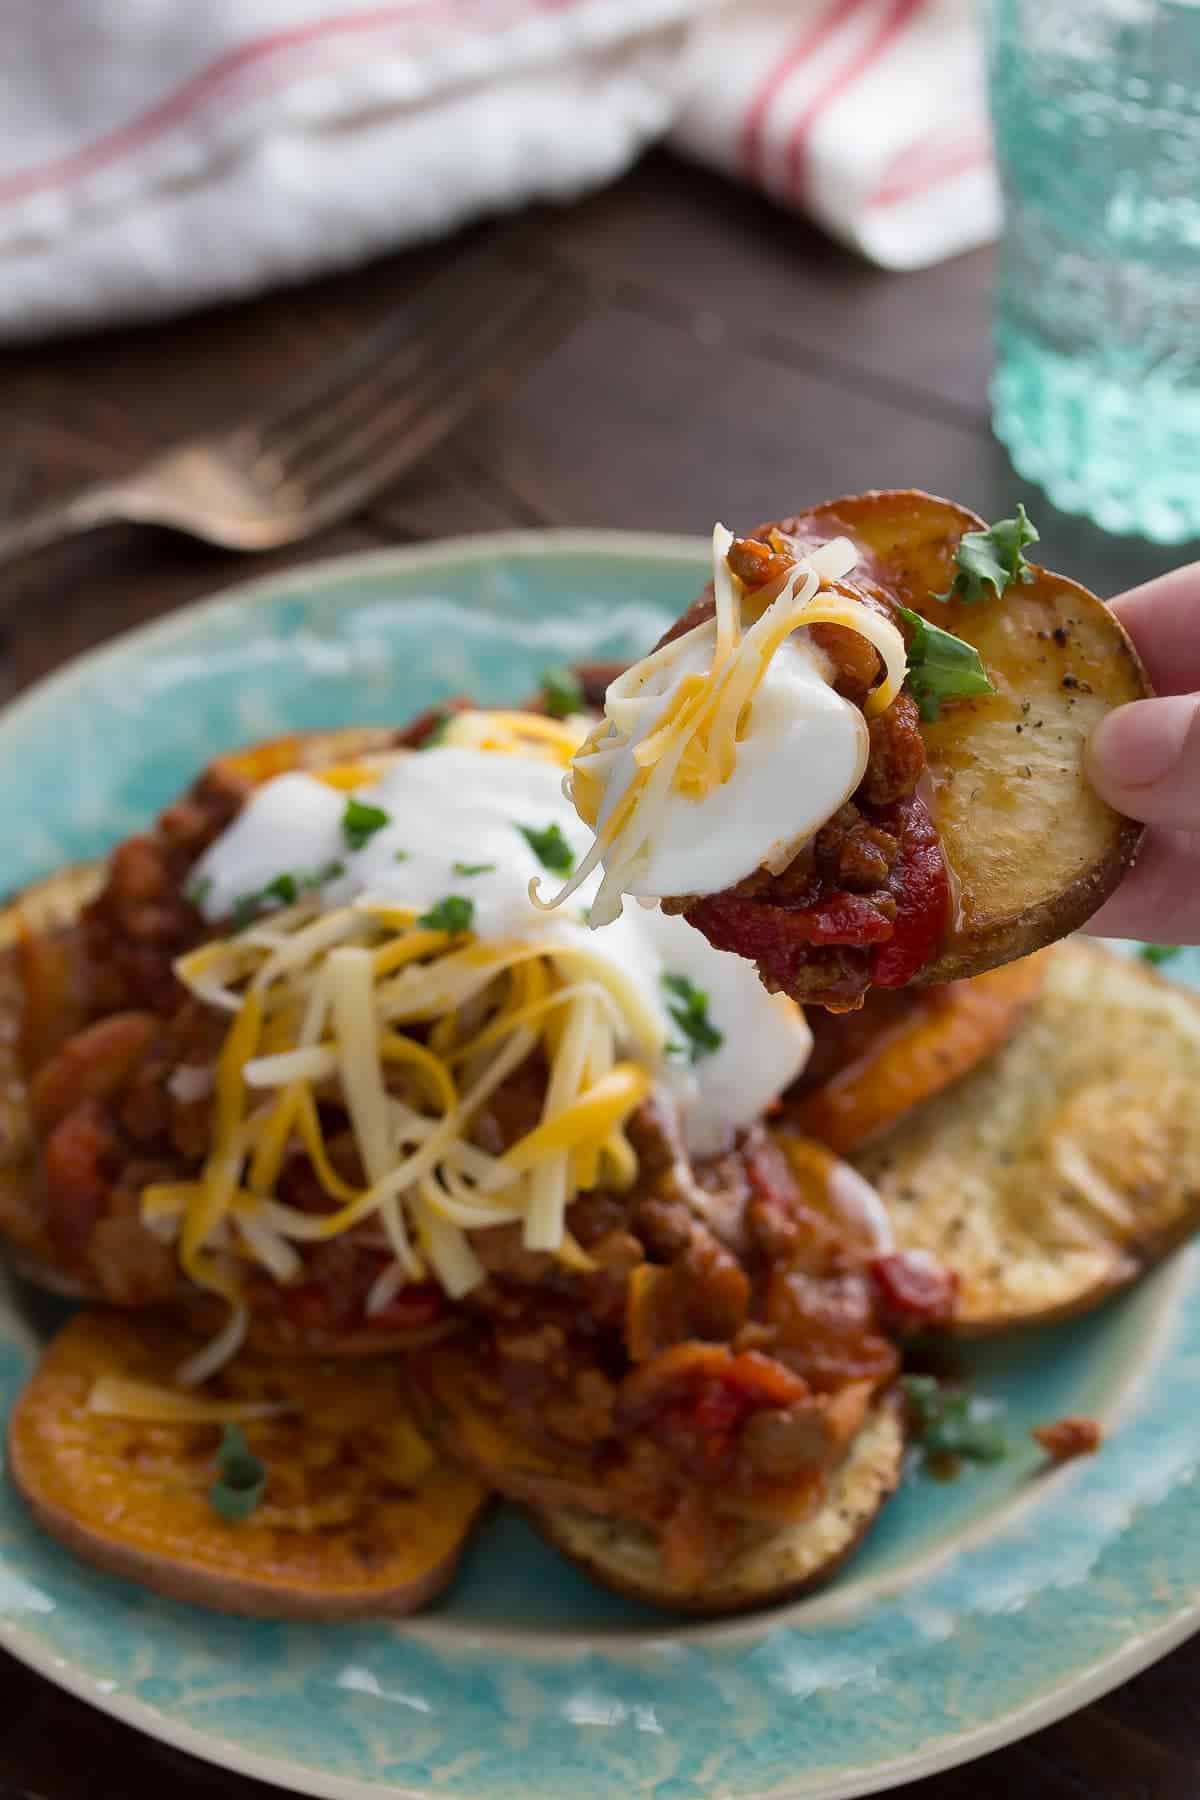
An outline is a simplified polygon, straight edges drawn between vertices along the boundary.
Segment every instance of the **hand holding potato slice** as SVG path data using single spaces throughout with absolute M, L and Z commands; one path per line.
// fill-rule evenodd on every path
M 402 1371 L 396 1362 L 357 1363 L 349 1373 L 317 1364 L 273 1365 L 243 1359 L 228 1366 L 198 1399 L 174 1388 L 174 1371 L 193 1345 L 183 1334 L 152 1319 L 83 1312 L 51 1344 L 11 1415 L 8 1437 L 9 1473 L 40 1525 L 82 1559 L 174 1599 L 246 1616 L 328 1621 L 416 1612 L 447 1585 L 487 1495 L 479 1480 L 440 1461 L 408 1414 Z M 236 1422 L 264 1478 L 261 1498 L 244 1517 L 230 1520 L 218 1505 L 222 1421 Z

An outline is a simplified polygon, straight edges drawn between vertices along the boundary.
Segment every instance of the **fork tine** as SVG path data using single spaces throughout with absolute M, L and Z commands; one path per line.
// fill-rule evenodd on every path
M 486 318 L 473 329 L 451 333 L 444 344 L 431 345 L 422 365 L 391 394 L 376 392 L 375 401 L 350 428 L 297 457 L 288 470 L 292 480 L 319 487 L 337 478 L 343 466 L 354 464 L 372 449 L 378 439 L 403 427 L 406 420 L 429 411 L 444 391 L 460 392 L 479 382 L 494 364 L 504 362 L 510 342 L 524 335 L 527 320 L 540 312 L 545 303 L 544 291 L 530 294 L 520 306 Z
M 375 333 L 369 357 L 359 349 L 350 378 L 324 384 L 323 397 L 301 412 L 294 412 L 288 426 L 260 427 L 251 460 L 265 462 L 274 473 L 298 470 L 304 459 L 321 453 L 323 446 L 334 444 L 364 418 L 377 412 L 390 390 L 434 372 L 464 338 L 483 333 L 499 335 L 511 319 L 530 303 L 547 281 L 544 274 L 528 271 L 518 274 L 492 269 L 488 283 L 470 287 L 458 286 L 445 302 L 418 323 L 407 316 L 400 328 Z
M 382 365 L 412 344 L 420 344 L 464 295 L 498 285 L 501 289 L 522 271 L 514 265 L 506 237 L 493 234 L 466 249 L 452 265 L 439 271 L 403 299 L 398 308 L 341 351 L 288 386 L 275 407 L 242 429 L 263 443 L 302 431 L 309 422 L 323 418 L 331 404 Z
M 500 356 L 495 346 L 487 355 L 467 354 L 451 378 L 425 384 L 418 395 L 408 395 L 395 408 L 385 410 L 351 441 L 346 443 L 338 460 L 324 465 L 305 500 L 315 515 L 322 521 L 344 516 L 412 467 L 480 405 L 496 400 L 528 366 L 556 343 L 579 318 L 578 290 L 556 289 L 546 291 L 505 336 Z

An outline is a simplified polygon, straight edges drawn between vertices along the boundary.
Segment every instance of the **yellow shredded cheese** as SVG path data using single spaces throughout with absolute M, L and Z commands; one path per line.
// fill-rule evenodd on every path
M 191 1279 L 229 1301 L 230 1323 L 187 1372 L 193 1382 L 211 1371 L 245 1329 L 244 1277 L 255 1266 L 285 1285 L 303 1273 L 296 1247 L 371 1228 L 382 1234 L 394 1257 L 371 1292 L 367 1312 L 380 1311 L 407 1280 L 434 1278 L 456 1299 L 486 1278 L 468 1233 L 495 1225 L 521 1222 L 528 1244 L 557 1253 L 571 1269 L 587 1270 L 591 1260 L 565 1229 L 565 1210 L 575 1191 L 602 1178 L 627 1188 L 638 1166 L 623 1126 L 652 1087 L 646 1067 L 617 1057 L 619 1044 L 634 1045 L 651 1063 L 662 1051 L 662 1025 L 629 979 L 587 947 L 563 940 L 484 942 L 418 926 L 413 909 L 365 901 L 315 916 L 309 907 L 272 915 L 269 930 L 248 931 L 179 960 L 177 971 L 184 986 L 234 1014 L 216 1065 L 213 1144 L 199 1180 L 151 1186 L 143 1195 L 143 1217 L 158 1231 L 177 1235 L 181 1264 Z M 540 1048 L 549 1069 L 541 1122 L 501 1156 L 473 1140 L 473 1122 L 496 1089 Z M 314 1213 L 280 1202 L 275 1189 L 289 1156 L 302 1149 L 333 1209 Z M 349 1181 L 332 1160 L 318 1100 L 334 1096 L 346 1115 L 364 1186 Z
M 865 638 L 879 655 L 884 673 L 862 708 L 869 718 L 893 702 L 908 671 L 904 639 L 896 626 L 860 600 L 836 587 L 858 558 L 848 539 L 833 539 L 797 561 L 776 596 L 747 628 L 743 623 L 736 584 L 727 562 L 733 534 L 718 524 L 713 535 L 715 616 L 656 650 L 609 684 L 604 717 L 591 731 L 570 765 L 567 789 L 579 815 L 597 834 L 588 854 L 552 898 L 541 899 L 539 878 L 530 884 L 530 899 L 547 910 L 560 906 L 602 865 L 605 875 L 590 911 L 593 925 L 610 924 L 620 913 L 623 893 L 634 891 L 673 794 L 699 801 L 730 780 L 737 764 L 738 747 L 758 690 L 776 653 L 788 638 L 817 624 L 834 624 Z M 701 653 L 703 668 L 686 666 Z

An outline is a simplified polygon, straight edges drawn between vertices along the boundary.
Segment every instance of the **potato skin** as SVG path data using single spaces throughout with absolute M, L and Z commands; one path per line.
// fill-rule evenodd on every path
M 1138 1278 L 1200 1227 L 1200 1117 L 1193 1102 L 1200 1079 L 1200 996 L 1184 991 L 1144 965 L 1078 939 L 1047 952 L 1045 985 L 1020 1031 L 984 1065 L 855 1153 L 852 1160 L 888 1206 L 902 1248 L 927 1250 L 959 1275 L 953 1332 L 977 1337 L 1059 1321 L 1087 1312 Z
M 922 724 L 937 825 L 956 890 L 956 916 L 939 952 L 915 977 L 916 985 L 940 985 L 979 974 L 1029 954 L 1078 930 L 1115 889 L 1137 854 L 1145 828 L 1107 808 L 1085 780 L 1084 750 L 1091 731 L 1105 711 L 1153 692 L 1132 641 L 1105 604 L 1082 586 L 1033 564 L 1032 580 L 973 604 L 937 599 L 954 583 L 958 543 L 966 532 L 985 529 L 985 522 L 965 507 L 919 490 L 876 490 L 841 498 L 756 529 L 760 537 L 773 529 L 811 544 L 844 535 L 860 552 L 859 570 L 907 607 L 975 646 L 998 690 L 995 695 L 948 704 L 937 721 Z M 710 586 L 664 636 L 664 643 L 713 615 Z
M 654 1607 L 695 1617 L 730 1616 L 794 1600 L 826 1584 L 854 1554 L 899 1483 L 903 1463 L 904 1429 L 901 1409 L 891 1394 L 878 1402 L 831 1481 L 826 1500 L 814 1514 L 800 1523 L 748 1535 L 746 1543 L 722 1573 L 700 1590 L 685 1590 L 666 1584 L 648 1552 L 644 1534 L 625 1522 L 547 1506 L 530 1508 L 530 1519 L 549 1542 L 594 1581 Z
M 169 1386 L 177 1363 L 194 1345 L 182 1332 L 145 1317 L 82 1312 L 57 1335 L 18 1401 L 9 1422 L 7 1452 L 11 1479 L 40 1525 L 81 1559 L 173 1599 L 241 1616 L 328 1621 L 411 1614 L 446 1586 L 487 1496 L 483 1485 L 427 1453 L 416 1464 L 397 1462 L 389 1480 L 385 1435 L 406 1413 L 402 1371 L 393 1364 L 362 1365 L 344 1374 L 239 1360 L 219 1380 L 230 1399 L 270 1396 L 297 1408 L 294 1416 L 246 1427 L 252 1448 L 261 1449 L 270 1475 L 262 1509 L 241 1524 L 227 1524 L 205 1498 L 219 1433 L 217 1426 L 138 1426 L 88 1412 L 88 1397 L 98 1375 L 123 1374 Z M 290 1503 L 288 1482 L 304 1465 L 316 1447 L 330 1453 L 335 1472 L 350 1458 L 344 1486 L 354 1505 L 344 1524 L 307 1531 L 286 1521 L 303 1512 L 272 1500 L 278 1482 Z M 382 1434 L 386 1452 L 377 1465 L 354 1466 L 364 1439 Z
M 864 553 L 864 570 L 916 612 L 977 647 L 998 693 L 945 706 L 939 719 L 921 727 L 935 796 L 935 818 L 957 889 L 957 916 L 939 954 L 916 978 L 922 986 L 973 976 L 1028 954 L 1079 929 L 1114 890 L 1136 856 L 1145 828 L 1108 808 L 1091 789 L 1084 772 L 1085 742 L 1101 716 L 1113 707 L 1153 693 L 1131 639 L 1103 602 L 1080 585 L 1033 563 L 1030 583 L 1013 582 L 1002 595 L 973 603 L 939 600 L 955 579 L 957 546 L 964 533 L 986 528 L 983 520 L 963 507 L 917 490 L 887 490 L 840 498 L 783 523 L 785 531 L 849 536 Z
M 438 1349 L 412 1363 L 414 1404 L 420 1418 L 453 1457 L 506 1497 L 522 1505 L 539 1532 L 590 1577 L 629 1596 L 667 1610 L 698 1616 L 732 1614 L 779 1603 L 825 1583 L 853 1553 L 899 1482 L 905 1439 L 904 1415 L 894 1392 L 877 1400 L 839 1469 L 832 1474 L 824 1503 L 802 1521 L 773 1527 L 749 1526 L 731 1564 L 699 1591 L 666 1584 L 651 1536 L 636 1525 L 613 1515 L 604 1493 L 585 1466 L 543 1456 L 504 1431 L 481 1400 L 471 1398 L 472 1363 L 463 1351 Z

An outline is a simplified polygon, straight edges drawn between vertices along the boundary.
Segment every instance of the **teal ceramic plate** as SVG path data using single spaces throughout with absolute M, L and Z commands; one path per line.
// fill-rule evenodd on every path
M 308 1793 L 368 1800 L 440 1796 L 455 1800 L 602 1800 L 634 1792 L 661 1800 L 861 1795 L 969 1758 L 1050 1721 L 1134 1673 L 1200 1625 L 1200 1532 L 1196 1531 L 1200 1349 L 1200 1261 L 1183 1254 L 1131 1296 L 1076 1324 L 977 1353 L 979 1387 L 1005 1405 L 1016 1453 L 949 1486 L 912 1474 L 858 1558 L 823 1595 L 735 1625 L 683 1626 L 595 1589 L 540 1546 L 517 1516 L 498 1513 L 471 1552 L 451 1597 L 414 1624 L 313 1628 L 223 1620 L 160 1601 L 78 1566 L 32 1528 L 13 1495 L 0 1490 L 0 1643 L 48 1677 L 147 1732 L 223 1765 Z M 214 751 L 289 728 L 401 719 L 434 698 L 465 689 L 494 702 L 524 695 L 546 663 L 639 652 L 689 599 L 706 573 L 705 547 L 689 540 L 570 533 L 508 536 L 345 560 L 253 584 L 116 643 L 46 683 L 0 718 L 0 802 L 7 887 L 101 850 L 147 817 Z M 1041 1476 L 1027 1428 L 1068 1411 L 1099 1414 L 1112 1434 L 1101 1455 Z M 26 1302 L 0 1293 L 0 1407 L 11 1403 L 37 1344 Z

